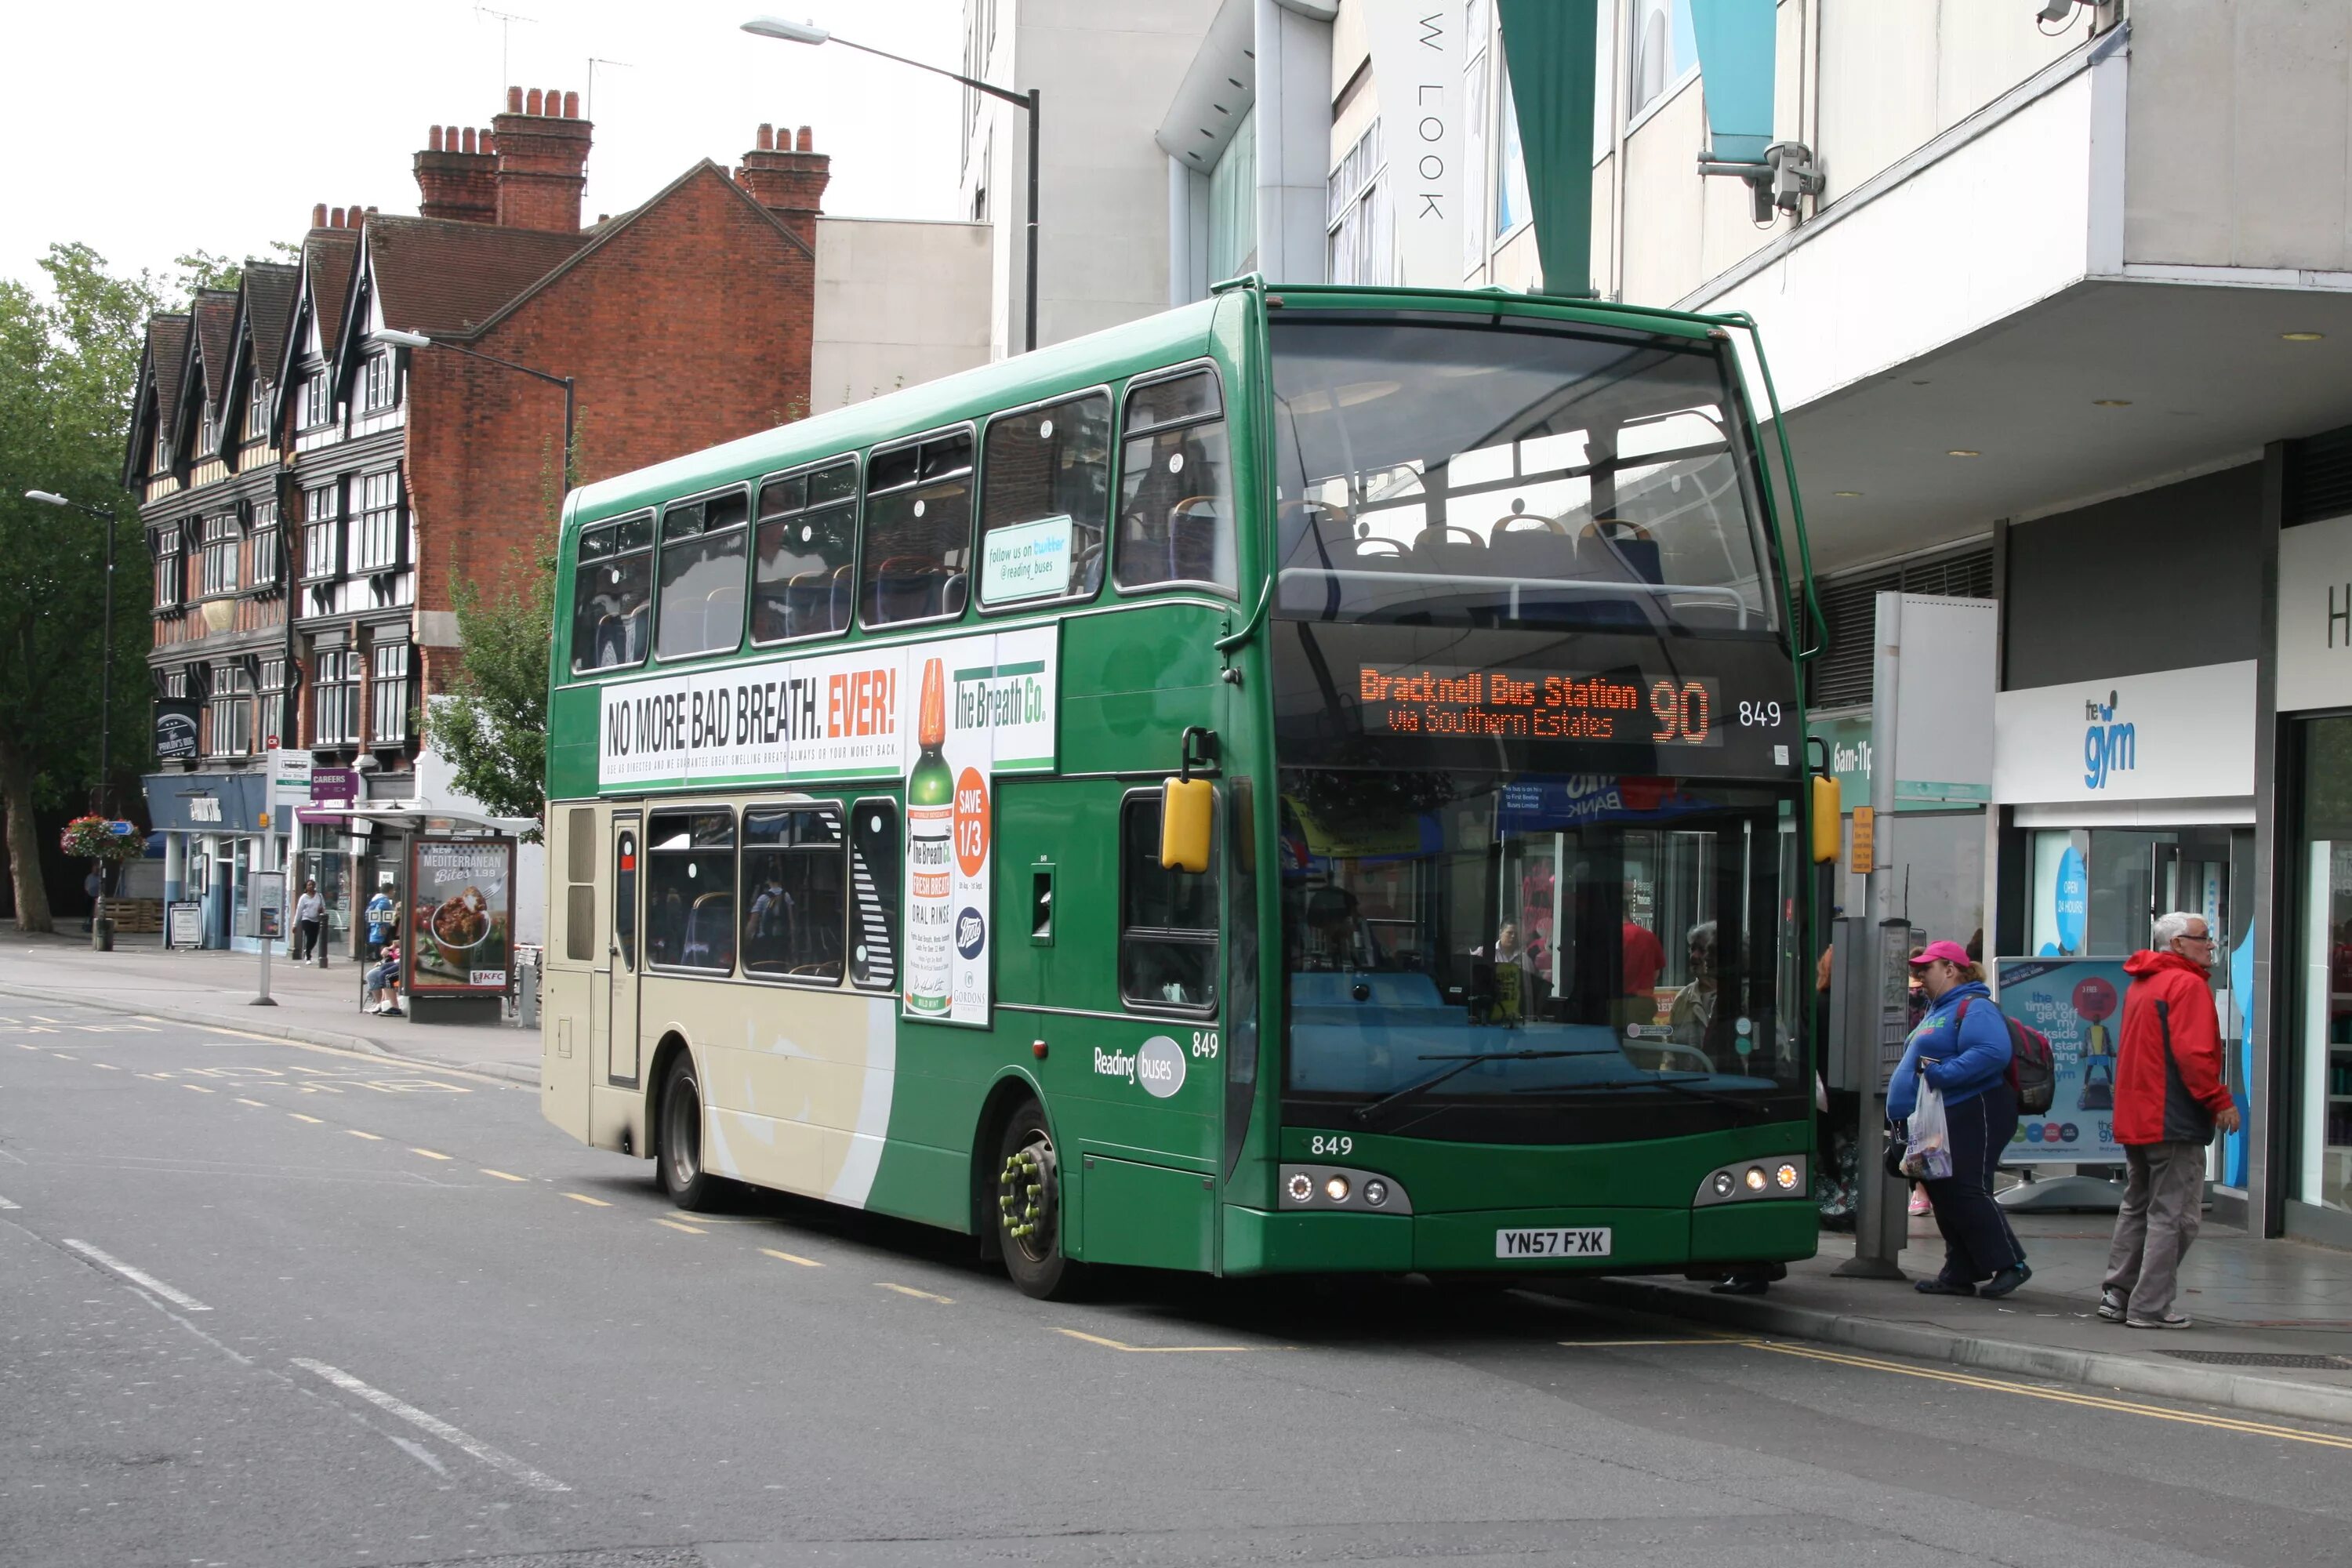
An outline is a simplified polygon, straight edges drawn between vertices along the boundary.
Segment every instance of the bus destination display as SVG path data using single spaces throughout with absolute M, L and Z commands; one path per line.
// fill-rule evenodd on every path
M 1396 673 L 1364 663 L 1359 667 L 1358 692 L 1366 730 L 1427 736 L 1581 741 L 1608 743 L 1719 749 L 1725 740 L 1720 682 L 1717 678 L 1653 675 L 1646 672 L 1549 673 L 1430 668 Z

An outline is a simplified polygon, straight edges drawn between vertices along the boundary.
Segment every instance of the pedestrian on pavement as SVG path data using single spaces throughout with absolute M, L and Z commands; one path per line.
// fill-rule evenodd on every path
M 400 944 L 395 941 L 387 943 L 382 951 L 381 961 L 368 972 L 363 981 L 370 999 L 367 1011 L 380 1016 L 405 1016 L 399 1004 L 398 986 L 401 960 Z
M 290 957 L 299 963 L 316 950 L 320 942 L 325 907 L 315 879 L 307 879 L 297 900 L 294 912 L 294 929 Z
M 2006 1019 L 1989 994 L 1979 967 L 1958 943 L 1947 940 L 1931 942 L 1910 961 L 1930 999 L 1924 1017 L 1912 1033 L 1887 1093 L 1889 1121 L 1906 1120 L 1916 1107 L 1921 1079 L 1942 1093 L 1948 1122 L 1952 1173 L 1924 1182 L 1937 1226 L 1947 1244 L 1947 1258 L 1938 1276 L 1915 1283 L 1918 1292 L 1936 1295 L 2005 1297 L 2032 1277 L 2021 1247 L 1991 1194 L 1992 1173 L 2018 1123 L 2017 1098 L 2008 1078 L 2013 1050 Z
M 2188 1329 L 2193 1320 L 2175 1308 L 2179 1265 L 2200 1231 L 2207 1147 L 2217 1131 L 2236 1131 L 2241 1113 L 2222 1079 L 2219 1018 L 2209 978 L 2216 946 L 2207 921 L 2200 914 L 2175 911 L 2154 922 L 2151 949 L 2134 953 L 2124 965 L 2132 981 L 2126 991 L 2116 1067 L 2114 1131 L 2127 1157 L 2128 1181 L 2115 1228 L 2098 1315 L 2137 1329 Z
M 380 955 L 384 946 L 392 939 L 396 908 L 391 894 L 394 877 L 390 873 L 383 873 L 376 891 L 365 907 L 364 916 L 367 925 L 367 940 L 371 957 Z

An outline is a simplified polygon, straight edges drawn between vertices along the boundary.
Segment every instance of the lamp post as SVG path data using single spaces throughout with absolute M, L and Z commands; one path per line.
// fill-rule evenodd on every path
M 564 395 L 564 427 L 562 469 L 564 486 L 569 490 L 572 480 L 572 450 L 575 426 L 576 397 L 574 377 L 558 376 L 534 368 L 477 351 L 458 343 L 412 331 L 387 328 L 371 333 L 372 341 L 380 344 L 415 349 L 439 348 L 497 365 L 561 387 Z
M 1025 110 L 1028 117 L 1028 155 L 1025 229 L 1026 244 L 1024 331 L 1024 352 L 1035 350 L 1037 325 L 1040 92 L 1034 88 L 1024 93 L 835 36 L 813 24 L 760 16 L 740 25 L 742 30 L 761 37 L 809 45 L 834 43 L 947 78 L 980 92 Z
M 102 621 L 100 748 L 97 784 L 93 793 L 94 809 L 101 815 L 109 815 L 110 779 L 110 680 L 112 656 L 111 629 L 117 516 L 113 510 L 82 504 L 55 492 L 35 489 L 26 491 L 26 499 L 41 504 L 77 510 L 106 522 Z

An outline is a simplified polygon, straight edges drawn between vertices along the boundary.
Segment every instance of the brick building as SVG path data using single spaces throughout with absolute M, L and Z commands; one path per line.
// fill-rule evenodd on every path
M 433 127 L 413 167 L 422 200 L 414 217 L 356 205 L 316 208 L 296 266 L 248 262 L 237 289 L 201 292 L 186 313 L 157 316 L 149 326 L 124 469 L 153 559 L 157 768 L 146 790 L 152 822 L 166 833 L 165 895 L 202 902 L 207 945 L 236 945 L 249 874 L 281 868 L 321 879 L 341 931 L 373 886 L 382 846 L 326 823 L 294 824 L 266 799 L 266 752 L 302 750 L 365 800 L 455 804 L 419 739 L 419 711 L 456 668 L 456 584 L 494 593 L 549 551 L 563 490 L 565 391 L 493 360 L 572 380 L 577 406 L 572 478 L 589 480 L 777 425 L 809 409 L 819 212 L 829 159 L 764 125 L 733 173 L 703 160 L 633 210 L 582 223 L 581 201 L 593 132 L 571 93 L 514 89 L 488 128 Z M 520 899 L 518 934 L 530 941 L 538 910 Z M 424 348 L 386 343 L 385 331 L 430 338 Z

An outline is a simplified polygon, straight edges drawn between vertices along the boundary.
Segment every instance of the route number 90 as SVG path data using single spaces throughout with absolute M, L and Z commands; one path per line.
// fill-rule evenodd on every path
M 1653 683 L 1648 701 L 1660 728 L 1651 738 L 1654 743 L 1706 744 L 1712 729 L 1708 692 L 1703 681 L 1694 680 L 1679 683 L 1662 679 Z

